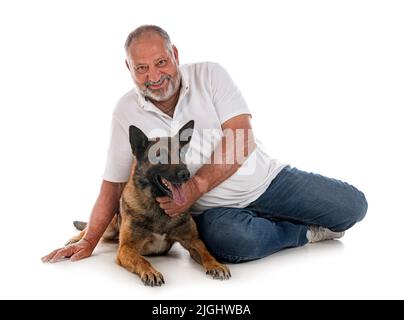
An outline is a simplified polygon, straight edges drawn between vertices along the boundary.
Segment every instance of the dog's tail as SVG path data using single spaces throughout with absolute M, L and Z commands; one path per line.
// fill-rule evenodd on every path
M 80 231 L 84 230 L 86 228 L 87 224 L 87 222 L 78 221 L 74 221 L 73 224 L 76 229 Z

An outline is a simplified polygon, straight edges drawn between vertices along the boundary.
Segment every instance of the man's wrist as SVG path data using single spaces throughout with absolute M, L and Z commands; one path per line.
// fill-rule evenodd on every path
M 207 181 L 203 179 L 199 176 L 198 175 L 194 175 L 191 179 L 190 182 L 192 186 L 193 192 L 194 195 L 196 199 L 195 200 L 199 199 L 202 195 L 208 191 L 208 185 Z
M 96 246 L 98 241 L 93 240 L 88 238 L 89 237 L 84 237 L 81 239 L 91 245 L 92 248 L 94 249 Z

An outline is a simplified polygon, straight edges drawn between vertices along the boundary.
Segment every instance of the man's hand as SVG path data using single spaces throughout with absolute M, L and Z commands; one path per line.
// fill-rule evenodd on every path
M 42 262 L 48 262 L 52 263 L 60 261 L 65 258 L 70 258 L 70 261 L 76 261 L 90 256 L 94 250 L 95 246 L 87 240 L 83 238 L 78 242 L 67 246 L 63 248 L 56 249 L 46 256 L 42 257 Z
M 195 201 L 199 199 L 202 194 L 197 185 L 195 181 L 195 177 L 194 177 L 182 185 L 183 190 L 186 199 L 184 203 L 179 204 L 175 202 L 169 197 L 157 197 L 156 199 L 159 203 L 161 208 L 165 211 L 166 214 L 173 218 L 177 217 L 185 212 L 193 205 Z

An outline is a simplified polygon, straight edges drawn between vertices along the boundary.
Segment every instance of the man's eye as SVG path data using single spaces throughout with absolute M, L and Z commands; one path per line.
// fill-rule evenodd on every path
M 136 66 L 136 71 L 142 73 L 146 72 L 147 71 L 147 67 L 145 66 L 138 66 L 137 68 Z
M 157 66 L 162 67 L 160 66 L 165 66 L 167 62 L 167 60 L 160 60 L 157 62 Z

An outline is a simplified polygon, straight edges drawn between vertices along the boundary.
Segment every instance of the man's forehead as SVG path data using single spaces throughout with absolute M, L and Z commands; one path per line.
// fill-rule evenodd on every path
M 134 40 L 129 47 L 129 53 L 134 63 L 146 63 L 167 55 L 168 51 L 166 46 L 166 42 L 161 37 L 155 36 L 147 36 Z

